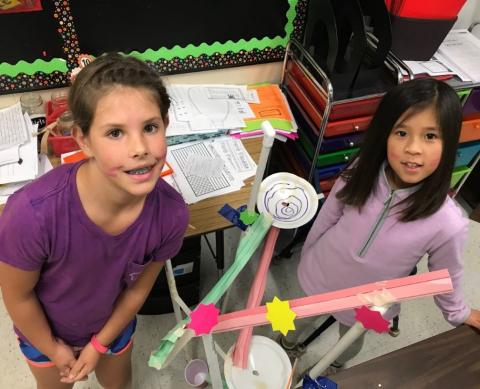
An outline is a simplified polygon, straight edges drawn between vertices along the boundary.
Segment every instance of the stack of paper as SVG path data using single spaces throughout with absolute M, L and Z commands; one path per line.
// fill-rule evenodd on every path
M 20 102 L 10 107 L 0 110 L 0 184 L 24 181 L 35 178 L 38 172 L 37 143 L 37 137 L 32 137 L 32 133 L 36 132 L 36 127 L 32 125 L 31 121 L 27 114 L 22 114 Z
M 39 164 L 37 152 L 37 137 L 31 135 L 37 131 L 37 126 L 32 124 L 28 114 L 23 114 L 19 103 L 10 107 L 0 110 L 0 185 L 0 204 L 5 203 L 9 195 L 29 181 L 37 177 L 43 170 L 39 168 Z M 47 167 L 49 163 L 46 157 L 41 167 Z
M 480 82 L 480 40 L 477 38 L 466 29 L 458 29 L 450 31 L 438 49 L 434 56 L 437 59 L 457 74 L 462 81 Z
M 449 79 L 456 74 L 455 72 L 437 59 L 434 58 L 429 61 L 403 61 L 413 74 L 415 78 L 428 77 L 432 77 L 441 80 Z
M 248 88 L 244 85 L 226 85 L 222 84 L 210 85 L 177 85 L 167 87 L 172 103 L 169 113 L 170 121 L 167 131 L 167 138 L 180 138 L 183 142 L 190 137 L 197 137 L 210 138 L 225 134 L 226 130 L 237 137 L 254 136 L 262 135 L 259 129 L 262 121 L 269 120 L 277 131 L 277 133 L 290 138 L 296 138 L 296 132 L 297 128 L 285 97 L 278 86 L 267 84 Z M 171 144 L 180 143 L 176 140 L 172 140 Z
M 193 142 L 175 145 L 168 148 L 167 160 L 173 169 L 173 174 L 164 179 L 181 193 L 186 203 L 191 204 L 201 200 L 239 190 L 244 184 L 244 180 L 254 175 L 256 171 L 256 165 L 243 145 L 241 141 L 227 136 L 199 142 Z

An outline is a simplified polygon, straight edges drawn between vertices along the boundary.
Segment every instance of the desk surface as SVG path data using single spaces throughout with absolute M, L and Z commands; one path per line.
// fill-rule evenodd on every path
M 394 389 L 413 388 L 417 389 L 428 388 L 480 388 L 480 332 L 468 326 L 461 326 L 454 329 L 360 364 L 329 377 L 336 382 L 341 389 L 359 388 Z
M 190 218 L 189 224 L 195 228 L 189 227 L 185 236 L 193 236 L 215 231 L 232 226 L 227 220 L 218 214 L 218 210 L 226 203 L 236 208 L 247 203 L 250 195 L 253 178 L 251 178 L 245 182 L 245 186 L 241 188 L 241 190 L 220 196 L 210 198 L 196 203 L 189 206 Z M 262 145 L 262 138 L 253 138 L 241 140 L 255 162 L 258 163 L 258 161 Z M 4 207 L 0 204 L 0 215 Z

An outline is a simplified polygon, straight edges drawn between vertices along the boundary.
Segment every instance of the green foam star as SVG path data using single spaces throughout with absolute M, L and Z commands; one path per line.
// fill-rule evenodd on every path
M 240 220 L 246 225 L 250 225 L 254 223 L 257 219 L 259 216 L 259 214 L 253 211 L 254 212 L 250 212 L 247 210 L 245 210 L 240 213 Z

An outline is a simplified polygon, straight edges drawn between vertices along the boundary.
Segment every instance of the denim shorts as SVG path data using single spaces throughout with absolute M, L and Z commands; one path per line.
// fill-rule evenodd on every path
M 115 340 L 111 344 L 105 355 L 119 355 L 126 351 L 133 341 L 133 336 L 136 326 L 136 318 L 129 323 L 129 324 Z M 55 365 L 48 357 L 43 354 L 27 341 L 19 339 L 19 343 L 20 349 L 29 364 L 38 367 L 51 367 Z

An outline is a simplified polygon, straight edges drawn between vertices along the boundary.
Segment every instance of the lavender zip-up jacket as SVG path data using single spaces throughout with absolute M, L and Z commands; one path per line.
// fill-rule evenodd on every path
M 434 297 L 446 320 L 455 326 L 463 323 L 470 314 L 470 309 L 465 302 L 461 286 L 463 275 L 462 252 L 466 240 L 468 222 L 452 199 L 448 197 L 440 209 L 429 217 L 409 222 L 399 222 L 398 207 L 391 208 L 396 204 L 410 195 L 419 186 L 392 191 L 386 178 L 384 164 L 378 177 L 376 189 L 359 212 L 358 208 L 347 205 L 337 199 L 336 194 L 346 183 L 341 177 L 337 180 L 319 213 L 307 237 L 302 250 L 298 273 L 298 277 L 300 284 L 307 295 L 312 295 L 352 287 L 359 285 L 407 276 L 424 255 L 428 253 L 428 267 L 431 271 L 447 268 L 452 279 L 454 291 L 448 294 L 440 295 Z M 334 313 L 335 318 L 346 325 L 353 325 L 355 321 L 353 310 Z M 389 320 L 398 314 L 400 308 L 397 303 L 389 309 L 384 317 Z

